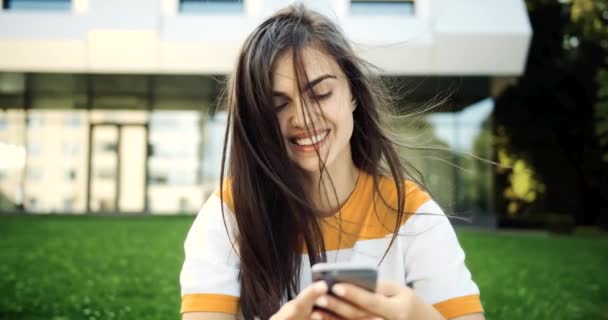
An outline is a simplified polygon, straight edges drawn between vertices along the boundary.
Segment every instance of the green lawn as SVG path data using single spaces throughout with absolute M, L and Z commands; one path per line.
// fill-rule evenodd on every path
M 178 276 L 183 256 L 182 243 L 193 217 L 82 217 L 48 216 L 22 217 L 0 216 L 0 319 L 172 319 L 179 317 L 179 291 Z M 595 233 L 581 234 L 574 236 L 553 236 L 538 234 L 494 233 L 462 230 L 458 233 L 467 253 L 468 264 L 481 290 L 487 319 L 608 319 L 608 235 Z

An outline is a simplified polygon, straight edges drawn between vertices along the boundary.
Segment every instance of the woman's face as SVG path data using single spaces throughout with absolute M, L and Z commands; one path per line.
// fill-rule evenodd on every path
M 302 52 L 301 60 L 304 66 L 309 83 L 303 85 L 301 98 L 299 93 L 297 77 L 294 68 L 292 51 L 288 50 L 277 60 L 274 71 L 273 94 L 274 105 L 289 157 L 301 168 L 308 172 L 318 172 L 320 167 L 319 158 L 315 150 L 315 146 L 330 171 L 333 167 L 352 164 L 352 158 L 350 148 L 350 141 L 353 131 L 353 112 L 355 108 L 348 81 L 334 59 L 321 51 L 308 46 Z M 314 100 L 315 95 L 319 105 Z M 306 103 L 302 104 L 303 99 Z

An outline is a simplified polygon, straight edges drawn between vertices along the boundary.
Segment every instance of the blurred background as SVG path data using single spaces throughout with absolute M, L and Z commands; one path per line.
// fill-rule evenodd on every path
M 0 288 L 0 319 L 83 319 L 179 318 L 179 269 L 183 258 L 182 243 L 195 214 L 217 186 L 226 118 L 225 112 L 210 113 L 245 37 L 267 16 L 292 2 L 285 0 L 2 0 L 0 14 Z M 381 69 L 381 75 L 399 97 L 397 106 L 405 113 L 433 106 L 399 124 L 401 134 L 415 143 L 434 144 L 446 151 L 402 151 L 422 172 L 433 195 L 448 212 L 471 220 L 453 219 L 468 256 L 466 261 L 481 289 L 488 318 L 569 319 L 608 319 L 608 188 L 608 1 L 604 0 L 324 0 L 302 1 L 338 22 L 361 56 Z M 472 155 L 498 163 L 494 165 Z

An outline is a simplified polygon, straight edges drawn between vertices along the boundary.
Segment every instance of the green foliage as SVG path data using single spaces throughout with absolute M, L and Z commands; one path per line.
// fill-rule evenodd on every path
M 574 232 L 576 225 L 574 219 L 571 215 L 555 214 L 546 214 L 544 217 L 545 224 L 548 231 L 555 233 L 562 234 L 570 234 Z
M 498 162 L 500 163 L 499 172 L 506 172 L 509 184 L 504 190 L 502 195 L 508 203 L 506 208 L 508 215 L 513 216 L 525 210 L 521 209 L 527 207 L 536 200 L 539 196 L 545 192 L 545 185 L 539 179 L 526 160 L 521 158 L 515 158 L 515 155 L 510 155 L 503 150 L 498 150 Z
M 0 190 L 0 210 L 4 209 L 5 210 L 10 210 L 14 209 L 14 204 L 12 200 L 8 197 Z
M 519 162 L 520 178 L 514 178 L 511 171 L 498 172 L 496 180 L 499 198 L 497 210 L 502 213 L 513 211 L 520 215 L 528 210 L 535 212 L 543 211 L 574 215 L 577 224 L 598 224 L 601 210 L 608 207 L 608 186 L 604 178 L 608 173 L 606 162 L 607 145 L 602 140 L 606 125 L 606 99 L 603 93 L 608 83 L 602 75 L 602 70 L 608 69 L 608 28 L 608 0 L 567 0 L 561 1 L 527 0 L 533 35 L 525 71 L 516 84 L 510 87 L 496 100 L 495 118 L 496 150 L 513 161 L 515 170 Z M 533 201 L 525 205 L 513 206 L 513 201 L 505 196 L 517 194 L 516 189 L 535 189 L 534 185 L 543 186 L 524 199 Z
M 584 37 L 589 41 L 601 41 L 608 40 L 608 1 L 604 0 L 573 0 L 571 7 L 571 19 L 573 23 L 577 25 L 583 37 Z
M 0 260 L 0 319 L 179 319 L 179 272 L 183 258 L 183 242 L 193 217 L 65 217 L 43 216 L 11 217 L 0 217 Z M 481 295 L 487 319 L 524 319 L 535 320 L 608 319 L 608 278 L 604 275 L 608 262 L 608 234 L 595 234 L 568 236 L 548 236 L 544 234 L 524 233 L 461 231 L 458 236 L 467 254 L 467 264 L 481 290 Z
M 598 136 L 600 145 L 602 149 L 602 159 L 604 162 L 608 162 L 608 69 L 601 69 L 598 73 L 597 80 L 599 88 L 598 93 L 598 101 L 595 108 L 597 121 L 596 122 L 596 132 Z

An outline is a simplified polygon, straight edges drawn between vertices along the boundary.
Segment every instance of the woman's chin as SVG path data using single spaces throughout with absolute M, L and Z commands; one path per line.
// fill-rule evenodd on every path
M 323 162 L 316 153 L 311 153 L 309 154 L 291 154 L 290 157 L 291 159 L 303 172 L 312 174 L 313 173 L 318 173 L 322 170 L 320 169 L 323 165 Z M 326 169 L 332 161 L 331 156 L 327 154 L 323 154 L 321 156 L 324 160 Z M 319 152 L 323 153 L 327 151 L 323 149 Z
M 302 159 L 294 160 L 295 164 L 305 173 L 310 174 L 316 174 L 320 173 L 322 164 L 320 162 L 317 157 L 314 159 Z M 326 161 L 325 166 L 325 171 L 329 167 L 331 163 Z
M 319 162 L 317 161 L 295 161 L 296 164 L 300 169 L 306 173 L 318 173 L 320 170 Z

